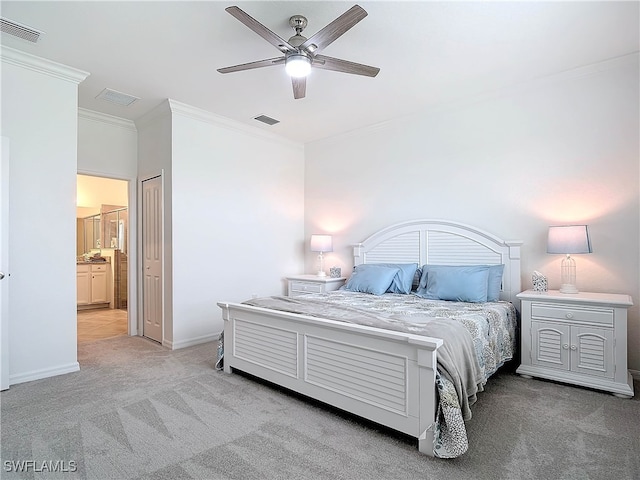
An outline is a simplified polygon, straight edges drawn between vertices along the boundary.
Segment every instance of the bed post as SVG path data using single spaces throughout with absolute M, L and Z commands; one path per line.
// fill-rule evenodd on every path
M 419 425 L 418 448 L 421 453 L 434 457 L 434 433 L 436 409 L 436 382 L 437 350 L 418 349 L 418 356 L 419 396 Z
M 504 242 L 508 249 L 508 260 L 509 268 L 508 273 L 510 277 L 508 283 L 509 287 L 508 296 L 505 300 L 512 302 L 517 307 L 519 307 L 519 299 L 515 296 L 521 292 L 521 249 L 522 241 L 515 240 L 513 241 L 506 241 Z
M 364 259 L 362 257 L 362 253 L 363 245 L 362 243 L 358 243 L 353 245 L 354 266 L 360 265 L 364 263 Z
M 222 311 L 222 316 L 224 323 L 223 331 L 224 333 L 224 345 L 225 355 L 228 355 L 227 358 L 230 358 L 233 350 L 233 344 L 234 340 L 233 335 L 231 318 L 230 317 L 229 304 L 225 303 L 218 303 L 218 305 Z M 223 368 L 224 372 L 228 374 L 233 373 L 230 365 L 231 361 L 223 361 Z

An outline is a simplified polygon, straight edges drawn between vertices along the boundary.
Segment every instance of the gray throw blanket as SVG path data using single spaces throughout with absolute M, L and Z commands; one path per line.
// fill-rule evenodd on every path
M 389 316 L 352 307 L 332 305 L 322 301 L 303 297 L 290 297 L 274 296 L 247 300 L 245 304 L 282 311 L 301 314 L 402 332 L 439 338 L 443 340 L 443 346 L 438 349 L 438 369 L 441 375 L 452 383 L 456 390 L 464 420 L 471 418 L 470 406 L 475 402 L 477 392 L 482 390 L 485 381 L 478 363 L 471 335 L 462 323 L 450 318 L 439 318 L 413 314 L 393 314 Z
M 452 383 L 455 387 L 464 421 L 469 420 L 472 416 L 470 408 L 476 400 L 476 394 L 483 389 L 484 379 L 476 357 L 474 344 L 471 335 L 463 325 L 453 319 L 446 318 L 421 317 L 416 315 L 412 315 L 404 318 L 403 320 L 413 325 L 417 324 L 421 325 L 421 334 L 442 339 L 444 344 L 437 350 L 438 370 L 441 375 Z

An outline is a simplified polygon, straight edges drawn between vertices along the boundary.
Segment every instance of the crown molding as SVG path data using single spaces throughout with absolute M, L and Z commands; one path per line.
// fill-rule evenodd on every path
M 136 126 L 133 121 L 111 115 L 82 108 L 78 108 L 78 117 L 92 121 L 106 124 L 137 132 Z
M 168 104 L 172 114 L 179 115 L 221 127 L 251 135 L 259 138 L 277 142 L 293 148 L 297 148 L 304 149 L 304 144 L 301 142 L 295 142 L 275 134 L 264 131 L 257 127 L 253 127 L 237 121 L 176 101 L 171 99 L 167 99 Z
M 640 52 L 634 52 L 629 54 L 609 59 L 599 62 L 528 80 L 494 90 L 467 96 L 454 100 L 437 104 L 420 111 L 335 135 L 308 142 L 310 144 L 318 144 L 329 143 L 363 135 L 368 135 L 374 132 L 384 130 L 388 127 L 405 122 L 414 122 L 416 118 L 428 115 L 453 111 L 483 102 L 502 98 L 559 84 L 565 82 L 595 76 L 606 72 L 624 68 L 633 67 L 637 73 L 640 60 Z
M 13 48 L 2 45 L 0 48 L 0 57 L 3 62 L 11 64 L 53 77 L 59 79 L 78 84 L 87 78 L 90 74 L 87 72 L 39 57 Z
M 169 107 L 168 99 L 165 99 L 156 106 L 135 120 L 135 125 L 138 131 L 145 128 L 157 119 L 164 116 L 164 117 L 171 118 L 171 110 Z

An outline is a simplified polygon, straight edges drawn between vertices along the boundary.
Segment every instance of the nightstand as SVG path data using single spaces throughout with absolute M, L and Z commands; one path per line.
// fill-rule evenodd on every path
M 632 377 L 627 369 L 627 310 L 633 303 L 630 295 L 580 292 L 576 294 L 563 294 L 558 291 L 538 292 L 528 290 L 517 295 L 521 300 L 521 364 L 516 372 L 527 378 L 539 377 L 607 391 L 622 397 L 629 398 L 634 396 Z
M 297 296 L 314 293 L 325 293 L 339 289 L 345 282 L 346 278 L 344 277 L 336 278 L 328 277 L 320 277 L 316 275 L 299 275 L 286 277 L 288 285 L 288 296 Z

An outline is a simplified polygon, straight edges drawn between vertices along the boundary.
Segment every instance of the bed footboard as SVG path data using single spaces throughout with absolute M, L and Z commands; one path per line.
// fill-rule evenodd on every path
M 317 400 L 417 438 L 420 452 L 433 456 L 433 431 L 436 407 L 436 350 L 443 344 L 441 339 L 413 335 L 239 304 L 222 302 L 217 305 L 222 309 L 224 322 L 224 372 L 229 373 L 237 369 Z

